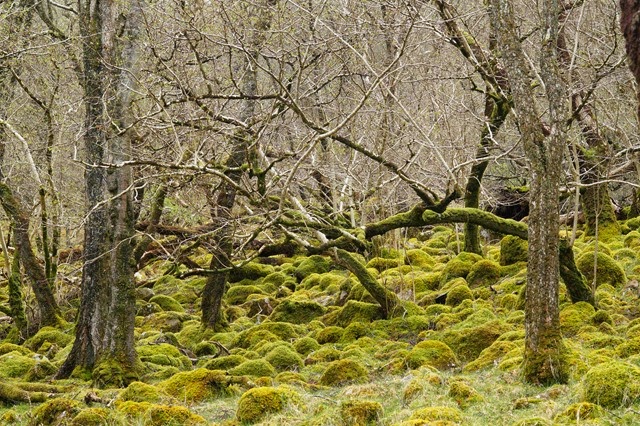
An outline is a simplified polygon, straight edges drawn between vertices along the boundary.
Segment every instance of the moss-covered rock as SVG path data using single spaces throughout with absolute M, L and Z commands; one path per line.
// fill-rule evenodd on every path
M 173 298 L 169 296 L 165 295 L 157 295 L 152 297 L 149 301 L 149 303 L 154 303 L 158 305 L 164 311 L 168 311 L 183 312 L 185 311 L 182 305 Z
M 442 407 L 428 407 L 417 410 L 411 415 L 411 420 L 419 420 L 427 422 L 446 421 L 457 423 L 462 423 L 463 419 L 462 412 L 457 408 L 441 406 Z
M 314 255 L 304 259 L 295 269 L 294 273 L 299 282 L 301 281 L 312 273 L 316 273 L 320 274 L 328 272 L 331 268 L 331 263 L 325 258 L 318 255 Z
M 225 295 L 225 299 L 227 303 L 234 305 L 238 305 L 242 304 L 246 302 L 248 297 L 252 295 L 265 295 L 265 293 L 262 289 L 257 286 L 253 285 L 235 285 L 230 287 L 227 291 Z
M 598 252 L 597 259 L 597 266 L 595 276 L 596 287 L 605 284 L 609 284 L 614 287 L 621 288 L 626 284 L 627 279 L 623 269 L 612 257 L 602 252 Z M 587 251 L 580 255 L 576 261 L 576 265 L 589 283 L 594 282 L 594 265 L 596 258 L 594 251 Z
M 71 426 L 101 426 L 109 424 L 112 419 L 112 411 L 105 408 L 99 407 L 90 407 L 82 410 L 74 417 L 71 423 Z
M 560 423 L 582 423 L 586 420 L 590 420 L 597 419 L 604 414 L 604 410 L 598 405 L 586 402 L 580 402 L 571 405 L 554 417 L 554 421 Z
M 574 336 L 581 328 L 590 323 L 591 318 L 595 314 L 595 310 L 593 306 L 586 302 L 580 302 L 566 306 L 560 311 L 560 319 L 561 331 L 565 337 Z
M 501 278 L 501 269 L 499 264 L 491 260 L 483 259 L 474 264 L 471 268 L 469 273 L 466 278 L 466 280 L 470 288 L 487 287 L 496 283 Z
M 248 360 L 245 357 L 239 354 L 232 354 L 230 355 L 224 356 L 208 360 L 202 365 L 205 368 L 211 370 L 228 370 L 233 368 Z
M 305 356 L 312 352 L 317 350 L 321 347 L 317 340 L 308 336 L 299 339 L 294 342 L 293 346 L 296 351 L 300 354 Z
M 337 313 L 335 316 L 335 325 L 342 327 L 346 327 L 353 322 L 360 322 L 369 323 L 375 320 L 383 318 L 383 312 L 380 306 L 376 304 L 361 302 L 354 300 L 349 300 Z
M 33 410 L 31 418 L 29 422 L 29 426 L 38 426 L 43 425 L 52 426 L 68 424 L 71 420 L 80 410 L 80 402 L 66 398 L 54 398 L 42 404 Z
M 336 343 L 341 340 L 344 332 L 344 330 L 342 327 L 334 326 L 329 326 L 322 329 L 317 332 L 315 337 L 318 343 L 322 345 L 329 343 Z
M 265 357 L 266 361 L 270 363 L 279 372 L 290 370 L 296 370 L 303 367 L 303 361 L 302 359 L 295 350 L 285 345 L 278 345 L 267 353 Z
M 426 270 L 431 270 L 436 263 L 435 259 L 430 255 L 424 251 L 420 249 L 411 249 L 406 251 L 405 256 L 404 262 L 408 265 Z
M 288 404 L 299 404 L 301 400 L 298 394 L 289 387 L 282 386 L 280 387 L 259 387 L 248 390 L 240 397 L 236 414 L 237 420 L 243 423 L 253 424 L 264 418 L 264 416 L 282 411 Z
M 0 356 L 0 377 L 11 378 L 23 377 L 35 366 L 36 362 L 35 357 L 25 356 L 18 352 L 10 352 Z
M 326 311 L 326 308 L 319 304 L 307 298 L 292 296 L 281 301 L 274 309 L 270 316 L 271 321 L 286 322 L 296 324 L 305 324 L 318 317 L 323 315 Z
M 455 286 L 448 291 L 446 296 L 445 303 L 448 306 L 457 306 L 461 304 L 465 300 L 473 300 L 473 294 L 468 286 L 463 284 Z
M 448 262 L 442 271 L 441 279 L 441 285 L 443 285 L 449 281 L 456 278 L 466 278 L 470 272 L 474 264 L 482 259 L 481 256 L 474 253 L 462 252 Z
M 144 402 L 125 401 L 115 405 L 117 409 L 128 416 L 133 421 L 140 418 L 145 426 L 192 426 L 206 424 L 206 420 L 202 417 L 193 413 L 183 406 L 172 406 L 155 404 Z
M 444 331 L 439 339 L 446 343 L 454 352 L 460 361 L 469 362 L 475 360 L 484 349 L 492 345 L 494 341 L 498 339 L 504 332 L 509 331 L 511 327 L 501 321 L 493 320 L 477 326 L 468 326 L 464 322 L 457 325 L 452 329 Z
M 124 401 L 145 402 L 158 403 L 162 398 L 163 394 L 157 387 L 143 382 L 134 381 L 125 389 L 119 393 L 117 400 Z
M 346 401 L 341 404 L 340 409 L 340 413 L 343 424 L 354 426 L 361 426 L 376 425 L 383 418 L 383 408 L 380 402 L 360 400 L 355 400 L 353 401 Z
M 176 333 L 181 331 L 184 322 L 190 319 L 191 316 L 187 314 L 173 311 L 164 311 L 162 312 L 154 313 L 143 318 L 139 317 L 136 318 L 136 325 L 144 330 L 159 330 L 163 332 L 169 332 Z
M 466 365 L 463 371 L 468 372 L 472 372 L 479 371 L 486 368 L 498 365 L 502 358 L 511 351 L 517 348 L 517 344 L 511 341 L 504 341 L 496 340 L 488 347 L 484 349 L 476 359 Z
M 73 341 L 73 334 L 71 333 L 65 332 L 56 328 L 47 326 L 42 328 L 33 336 L 25 341 L 24 346 L 35 352 L 39 352 L 42 347 L 47 343 L 56 345 L 61 348 L 64 347 Z
M 0 344 L 0 356 L 11 352 L 15 352 L 21 355 L 30 355 L 34 353 L 26 347 L 11 343 L 5 342 Z
M 340 359 L 342 355 L 341 351 L 335 348 L 328 346 L 324 346 L 309 354 L 304 361 L 305 365 L 311 365 L 324 362 L 329 362 L 334 361 Z
M 176 374 L 159 384 L 158 387 L 168 395 L 188 403 L 197 403 L 209 399 L 228 395 L 232 393 L 229 387 L 231 383 L 225 372 L 220 370 L 209 370 L 200 368 L 195 370 Z
M 254 360 L 248 360 L 237 366 L 229 370 L 228 373 L 235 376 L 243 376 L 266 377 L 276 377 L 276 371 L 272 365 L 264 359 L 256 359 Z
M 267 276 L 274 272 L 273 266 L 259 263 L 255 262 L 249 262 L 245 264 L 236 268 L 232 269 L 229 274 L 229 282 L 235 283 L 244 280 L 256 280 Z
M 632 365 L 620 362 L 610 362 L 597 365 L 589 370 L 584 378 L 582 395 L 583 401 L 599 405 L 606 408 L 618 408 L 622 406 L 628 406 L 636 402 L 640 399 L 640 368 Z
M 425 366 L 430 366 L 442 370 L 454 368 L 458 363 L 455 355 L 451 348 L 441 341 L 431 340 L 426 340 L 417 344 L 406 356 L 403 363 L 410 369 L 416 369 Z
M 366 268 L 373 268 L 380 272 L 381 272 L 403 265 L 403 260 L 398 258 L 390 258 L 374 257 L 366 263 Z
M 500 265 L 505 266 L 514 264 L 518 262 L 526 262 L 528 258 L 528 242 L 512 235 L 507 235 L 500 241 Z
M 368 375 L 367 369 L 358 361 L 348 358 L 349 359 L 338 360 L 330 363 L 322 375 L 319 382 L 321 385 L 328 386 L 336 386 L 352 382 L 364 381 Z
M 143 362 L 166 366 L 172 366 L 184 370 L 191 369 L 192 365 L 191 360 L 180 352 L 178 348 L 168 343 L 162 343 L 160 344 L 139 346 L 136 348 L 140 359 Z
M 448 392 L 448 396 L 455 400 L 458 405 L 462 407 L 465 407 L 473 403 L 481 402 L 485 399 L 478 393 L 479 392 L 463 380 L 451 380 L 449 386 Z

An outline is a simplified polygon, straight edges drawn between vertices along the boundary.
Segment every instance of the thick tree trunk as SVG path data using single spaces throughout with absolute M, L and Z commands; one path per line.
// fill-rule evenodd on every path
M 135 214 L 132 192 L 133 177 L 131 167 L 116 165 L 129 159 L 130 141 L 127 135 L 118 134 L 117 129 L 126 129 L 129 123 L 130 90 L 136 85 L 133 78 L 140 32 L 142 28 L 142 5 L 140 1 L 130 2 L 125 28 L 122 34 L 116 34 L 117 5 L 103 0 L 80 2 L 80 24 L 83 42 L 84 82 L 86 105 L 84 137 L 88 166 L 85 172 L 86 197 L 88 214 L 85 226 L 84 261 L 80 308 L 76 328 L 76 339 L 69 355 L 58 374 L 59 378 L 67 377 L 76 369 L 90 373 L 97 386 L 124 386 L 137 378 L 138 361 L 134 346 L 135 300 L 133 245 Z M 114 164 L 106 169 L 102 163 Z
M 640 18 L 640 0 L 620 0 L 621 13 L 620 22 L 622 32 L 625 39 L 625 43 L 629 67 L 635 78 L 637 84 L 636 93 L 638 101 L 637 110 L 638 119 L 640 120 Z
M 23 296 L 21 275 L 20 270 L 19 253 L 16 251 L 12 262 L 10 275 L 8 281 L 9 305 L 11 313 L 10 314 L 14 322 L 14 324 L 18 332 L 18 342 L 21 343 L 28 337 L 28 325 L 25 313 Z

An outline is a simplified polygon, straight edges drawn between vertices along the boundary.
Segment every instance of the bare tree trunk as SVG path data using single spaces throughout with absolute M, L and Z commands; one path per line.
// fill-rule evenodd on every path
M 549 108 L 550 129 L 545 129 L 534 102 L 535 97 L 530 80 L 530 70 L 517 34 L 514 12 L 510 1 L 491 0 L 491 21 L 501 46 L 523 144 L 530 168 L 529 254 L 525 310 L 525 348 L 523 370 L 524 380 L 538 384 L 547 384 L 567 381 L 567 365 L 565 357 L 565 349 L 560 330 L 558 298 L 559 262 L 559 187 L 562 170 L 562 160 L 566 142 L 565 131 L 567 114 L 565 85 L 561 78 L 557 53 L 559 7 L 557 0 L 546 0 L 542 2 L 543 35 L 541 57 L 541 75 L 545 85 Z
M 620 22 L 622 32 L 625 39 L 625 44 L 628 58 L 629 67 L 635 78 L 637 85 L 636 95 L 638 100 L 637 114 L 640 121 L 640 18 L 640 0 L 620 0 L 621 13 Z
M 130 3 L 124 30 L 120 35 L 116 24 L 120 10 L 116 10 L 116 4 L 105 0 L 87 0 L 79 3 L 84 65 L 84 87 L 86 100 L 85 127 L 85 146 L 89 165 L 85 172 L 86 195 L 88 216 L 85 227 L 84 258 L 81 303 L 76 328 L 76 338 L 70 354 L 58 373 L 58 377 L 68 377 L 75 368 L 91 373 L 94 382 L 99 386 L 113 385 L 124 386 L 137 378 L 138 361 L 134 346 L 135 298 L 133 244 L 135 213 L 133 202 L 133 176 L 131 167 L 118 165 L 129 159 L 131 144 L 128 134 L 119 133 L 130 125 L 129 113 L 131 90 L 135 85 L 134 79 L 142 21 L 142 1 L 135 0 Z M 104 168 L 104 162 L 112 165 Z

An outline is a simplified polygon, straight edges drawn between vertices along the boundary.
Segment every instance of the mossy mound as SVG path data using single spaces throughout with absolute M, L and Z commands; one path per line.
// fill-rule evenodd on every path
M 483 259 L 474 264 L 471 268 L 469 273 L 466 278 L 466 280 L 470 288 L 487 287 L 496 283 L 501 278 L 501 269 L 499 264 L 491 260 Z
M 560 315 L 560 319 L 561 331 L 565 337 L 574 336 L 581 328 L 590 323 L 591 318 L 595 313 L 595 309 L 591 304 L 584 302 L 577 302 L 579 303 L 571 304 L 561 310 Z
M 266 354 L 265 359 L 268 362 L 279 372 L 290 370 L 296 370 L 303 367 L 303 361 L 299 354 L 291 348 L 285 345 L 278 345 Z
M 321 385 L 328 386 L 336 386 L 348 383 L 366 380 L 368 373 L 367 369 L 358 361 L 348 358 L 349 359 L 338 360 L 330 363 L 322 375 L 319 382 Z
M 584 378 L 583 387 L 583 401 L 599 405 L 603 407 L 612 409 L 627 406 L 640 400 L 640 368 L 629 364 L 614 361 L 597 365 L 589 370 Z
M 6 343 L 0 343 L 0 356 L 6 354 L 10 352 L 16 352 L 22 355 L 29 355 L 34 353 L 26 347 L 10 343 L 4 342 Z
M 0 377 L 11 378 L 24 377 L 36 364 L 35 358 L 23 355 L 19 352 L 10 352 L 0 356 Z
M 481 402 L 485 399 L 479 394 L 479 392 L 463 380 L 451 380 L 449 386 L 447 395 L 457 402 L 457 404 L 462 407 L 465 407 L 473 403 Z
M 317 350 L 321 347 L 317 340 L 308 336 L 304 336 L 306 337 L 301 338 L 294 342 L 293 347 L 299 354 L 303 355 L 307 355 L 312 352 Z
M 526 262 L 528 258 L 528 242 L 517 237 L 509 235 L 503 238 L 500 243 L 500 260 L 499 262 L 501 266 L 505 266 L 514 264 L 518 262 Z
M 404 262 L 408 265 L 426 270 L 430 270 L 435 266 L 436 262 L 433 257 L 424 251 L 420 249 L 411 249 L 406 251 L 405 256 Z
M 157 295 L 152 297 L 149 301 L 152 305 L 154 303 L 158 305 L 164 311 L 168 311 L 183 312 L 185 311 L 182 305 L 173 298 L 169 296 L 165 295 Z
M 640 232 L 634 230 L 625 235 L 625 236 L 623 240 L 624 246 L 628 248 L 637 249 L 640 245 Z
M 403 260 L 398 258 L 390 258 L 374 257 L 366 263 L 366 268 L 373 268 L 380 272 L 381 272 L 403 265 Z
M 623 287 L 627 281 L 624 271 L 612 257 L 602 252 L 598 252 L 597 259 L 597 266 L 595 276 L 596 287 L 604 284 L 608 284 L 614 287 L 619 288 Z M 594 282 L 594 264 L 596 257 L 594 251 L 589 251 L 580 255 L 576 261 L 576 265 L 589 283 Z
M 329 362 L 334 361 L 340 359 L 342 355 L 341 351 L 330 346 L 324 346 L 319 349 L 309 354 L 305 360 L 305 365 L 310 365 L 319 363 L 324 362 Z
M 340 409 L 340 413 L 342 421 L 345 425 L 360 426 L 375 425 L 380 421 L 384 414 L 382 405 L 378 402 L 360 400 L 362 401 L 346 401 L 341 404 Z
M 454 368 L 458 363 L 455 355 L 451 348 L 443 342 L 434 340 L 426 340 L 417 344 L 406 356 L 403 363 L 410 369 L 416 369 L 425 366 L 430 366 L 442 370 Z
M 427 422 L 446 421 L 457 423 L 462 423 L 463 419 L 462 413 L 458 408 L 441 406 L 442 407 L 428 407 L 417 410 L 411 415 L 410 420 L 418 420 Z
M 240 397 L 236 413 L 236 417 L 239 422 L 251 424 L 255 423 L 261 420 L 264 416 L 282 411 L 288 404 L 295 404 L 300 403 L 300 397 L 296 392 L 287 387 L 282 386 L 280 387 L 259 387 L 248 390 Z
M 246 302 L 248 297 L 252 295 L 260 295 L 262 296 L 266 294 L 262 289 L 257 286 L 253 285 L 234 285 L 229 288 L 225 294 L 225 298 L 226 302 L 232 305 L 240 305 Z
M 230 355 L 216 358 L 208 360 L 203 364 L 203 367 L 210 370 L 228 370 L 237 366 L 248 360 L 245 357 L 239 354 L 232 354 Z
M 510 330 L 510 326 L 498 320 L 488 322 L 478 326 L 464 327 L 464 322 L 458 325 L 453 329 L 445 331 L 441 335 L 440 339 L 448 345 L 454 352 L 460 361 L 469 362 L 478 358 L 480 354 L 484 349 L 489 347 L 505 332 Z
M 244 280 L 257 280 L 267 276 L 274 272 L 273 266 L 269 265 L 262 264 L 255 262 L 248 262 L 248 263 L 233 269 L 229 272 L 229 282 L 238 282 Z
M 122 401 L 146 402 L 157 403 L 162 399 L 162 394 L 158 387 L 145 383 L 137 381 L 134 381 L 125 389 L 119 393 L 117 400 Z
M 575 423 L 573 422 L 581 423 L 587 420 L 597 419 L 603 415 L 604 411 L 601 406 L 592 403 L 584 402 L 580 402 L 571 405 L 554 417 L 554 421 L 560 423 Z
M 469 287 L 465 284 L 457 285 L 449 290 L 446 296 L 445 303 L 448 306 L 457 306 L 461 304 L 465 300 L 473 300 L 473 294 Z
M 292 296 L 281 301 L 274 309 L 270 316 L 271 321 L 294 323 L 292 324 L 305 324 L 318 317 L 323 315 L 326 311 L 326 308 L 319 304 L 307 298 L 304 298 Z
M 265 377 L 276 377 L 276 371 L 272 365 L 264 359 L 256 359 L 254 360 L 248 360 L 237 366 L 233 368 L 228 371 L 229 374 L 235 376 L 242 376 Z
M 442 285 L 455 278 L 466 278 L 470 272 L 474 264 L 483 258 L 479 255 L 472 253 L 462 252 L 448 262 L 442 271 L 440 280 Z
M 56 345 L 61 349 L 73 341 L 73 334 L 62 331 L 56 328 L 47 326 L 40 329 L 36 334 L 25 341 L 23 345 L 34 352 L 39 352 L 43 349 L 47 350 L 50 345 Z
M 299 282 L 305 278 L 313 273 L 317 273 L 320 274 L 328 272 L 331 268 L 331 263 L 325 258 L 319 255 L 313 255 L 303 260 L 299 263 L 295 269 L 294 273 Z
M 222 396 L 227 396 L 233 392 L 229 389 L 230 382 L 224 371 L 218 370 L 209 370 L 202 368 L 195 370 L 176 374 L 159 384 L 158 387 L 168 395 L 188 403 L 197 403 L 205 400 Z
M 464 368 L 463 372 L 473 372 L 497 365 L 506 354 L 519 347 L 515 342 L 496 340 L 488 347 L 484 349 L 476 359 L 469 363 Z
M 154 313 L 143 318 L 139 317 L 136 317 L 136 326 L 141 328 L 144 330 L 159 330 L 163 332 L 169 332 L 176 333 L 181 331 L 184 322 L 192 318 L 190 315 L 183 313 L 171 311 L 164 311 L 162 312 Z
M 101 426 L 106 425 L 111 423 L 112 417 L 112 411 L 104 408 L 98 407 L 90 407 L 82 410 L 74 417 L 71 423 L 71 426 Z
M 631 356 L 640 354 L 640 336 L 625 341 L 621 343 L 615 347 L 615 353 L 618 357 L 623 358 L 627 358 Z
M 342 327 L 346 327 L 353 322 L 360 322 L 369 323 L 383 318 L 383 313 L 382 309 L 379 305 L 370 303 L 361 302 L 354 300 L 349 300 L 335 315 L 335 325 Z
M 298 337 L 298 333 L 292 324 L 283 322 L 275 322 L 267 321 L 263 323 L 252 327 L 239 333 L 233 340 L 234 341 L 230 344 L 235 347 L 246 349 L 250 348 L 264 341 L 269 341 L 273 342 L 279 340 L 290 341 Z
M 191 369 L 192 365 L 191 360 L 180 352 L 178 348 L 168 343 L 163 343 L 159 344 L 138 346 L 136 349 L 139 357 L 142 362 L 165 366 L 171 366 L 186 370 Z
M 117 409 L 128 416 L 133 421 L 140 418 L 145 426 L 186 426 L 206 424 L 206 420 L 202 417 L 193 413 L 183 406 L 173 406 L 154 404 L 146 402 L 139 402 L 128 401 L 115 404 Z
M 329 343 L 336 343 L 340 341 L 344 333 L 344 329 L 342 327 L 334 326 L 329 326 L 320 330 L 316 333 L 315 337 L 318 343 L 322 345 Z
M 66 398 L 54 398 L 40 405 L 33 410 L 31 418 L 29 422 L 29 426 L 39 426 L 43 425 L 52 426 L 68 424 L 73 417 L 80 411 L 80 402 Z

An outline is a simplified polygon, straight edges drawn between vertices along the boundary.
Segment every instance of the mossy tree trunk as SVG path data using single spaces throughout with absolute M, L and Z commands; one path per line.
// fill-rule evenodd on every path
M 560 73 L 557 45 L 559 28 L 558 21 L 560 10 L 558 0 L 544 0 L 541 5 L 541 20 L 543 39 L 541 45 L 540 74 L 544 83 L 548 107 L 548 126 L 540 121 L 530 76 L 532 71 L 520 43 L 512 3 L 502 0 L 492 0 L 490 20 L 501 47 L 526 156 L 529 164 L 530 182 L 529 253 L 525 308 L 525 347 L 523 367 L 523 376 L 526 381 L 536 384 L 548 384 L 567 381 L 566 351 L 560 330 L 558 292 L 559 268 L 559 188 L 562 171 L 563 153 L 566 145 L 567 91 Z
M 117 10 L 118 4 L 104 0 L 88 0 L 79 2 L 80 27 L 83 52 L 85 105 L 85 132 L 84 139 L 86 154 L 85 186 L 87 206 L 84 240 L 84 262 L 81 289 L 81 303 L 75 330 L 76 338 L 70 353 L 58 373 L 57 378 L 66 378 L 76 369 L 90 373 L 97 386 L 124 386 L 137 378 L 138 360 L 134 345 L 135 296 L 133 246 L 135 215 L 132 190 L 133 174 L 131 166 L 121 165 L 130 159 L 131 141 L 128 133 L 121 133 L 119 129 L 128 129 L 131 124 L 130 110 L 132 90 L 136 86 L 135 71 L 142 28 L 142 1 L 136 0 L 126 4 L 127 10 Z M 119 33 L 118 17 L 126 15 L 125 25 Z
M 23 298 L 21 273 L 20 272 L 19 252 L 15 252 L 11 265 L 11 270 L 8 282 L 9 304 L 11 315 L 18 333 L 18 340 L 21 344 L 28 336 L 28 327 Z

